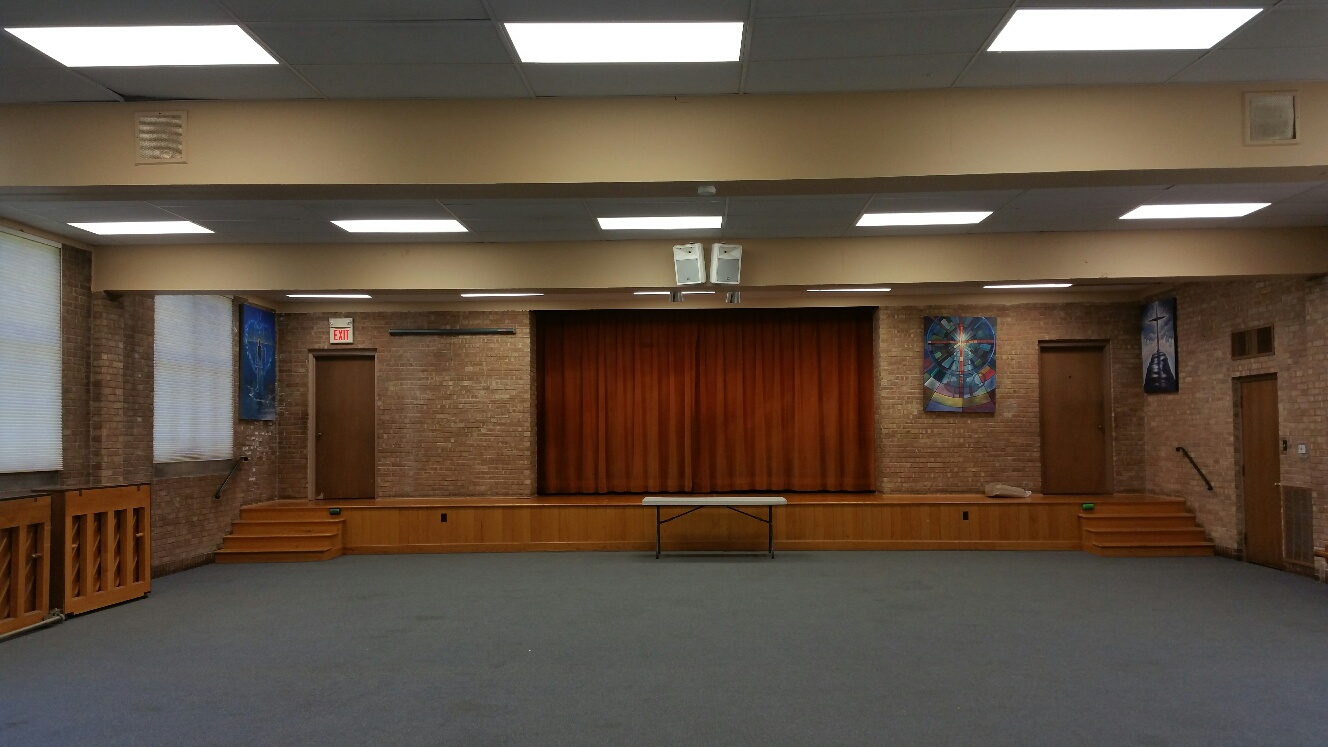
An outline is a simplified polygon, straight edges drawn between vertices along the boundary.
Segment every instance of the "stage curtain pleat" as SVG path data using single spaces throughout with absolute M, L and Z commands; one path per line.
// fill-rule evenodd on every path
M 866 491 L 874 489 L 874 448 L 872 318 L 870 309 L 790 309 L 770 310 L 543 312 L 536 316 L 540 492 L 547 493 L 789 491 Z

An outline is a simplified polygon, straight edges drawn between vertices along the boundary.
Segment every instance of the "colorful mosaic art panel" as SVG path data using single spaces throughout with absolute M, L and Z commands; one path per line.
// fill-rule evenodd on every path
M 997 378 L 996 373 L 996 317 L 924 317 L 923 380 L 926 412 L 995 412 Z

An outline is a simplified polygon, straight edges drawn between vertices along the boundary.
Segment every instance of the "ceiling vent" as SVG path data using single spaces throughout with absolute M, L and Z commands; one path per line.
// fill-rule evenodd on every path
M 185 142 L 185 131 L 187 115 L 183 110 L 172 112 L 139 112 L 135 114 L 137 164 L 186 163 Z
M 1264 145 L 1293 144 L 1298 142 L 1298 97 L 1296 92 L 1261 92 L 1245 94 L 1245 145 Z

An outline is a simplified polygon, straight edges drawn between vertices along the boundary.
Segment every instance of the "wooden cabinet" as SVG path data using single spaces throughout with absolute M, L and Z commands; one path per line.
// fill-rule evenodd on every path
M 145 484 L 103 488 L 59 491 L 52 494 L 53 542 L 57 549 L 52 566 L 52 603 L 66 614 L 79 614 L 144 596 L 150 591 L 151 575 L 150 522 L 151 486 Z
M 48 495 L 0 500 L 0 634 L 16 631 L 41 621 L 49 612 L 51 520 L 51 499 Z

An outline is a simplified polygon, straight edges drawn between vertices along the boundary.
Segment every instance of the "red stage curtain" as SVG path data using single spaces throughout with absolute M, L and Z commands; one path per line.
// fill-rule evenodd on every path
M 873 349 L 871 309 L 543 312 L 536 315 L 540 491 L 546 493 L 779 491 L 865 491 L 874 489 Z

